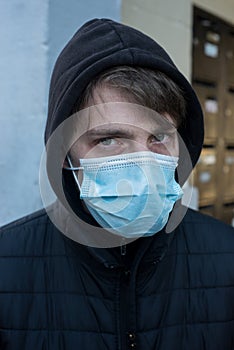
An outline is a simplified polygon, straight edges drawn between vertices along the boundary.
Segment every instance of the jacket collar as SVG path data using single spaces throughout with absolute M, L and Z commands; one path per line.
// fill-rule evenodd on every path
M 154 263 L 162 260 L 166 253 L 174 236 L 175 231 L 168 233 L 164 229 L 152 236 L 148 237 L 141 237 L 136 240 L 128 241 L 117 236 L 111 240 L 114 242 L 114 247 L 108 247 L 108 242 L 106 246 L 105 244 L 109 238 L 114 235 L 108 232 L 105 238 L 105 231 L 98 232 L 98 227 L 88 224 L 82 220 L 62 206 L 60 202 L 56 202 L 51 208 L 49 216 L 52 221 L 59 230 L 68 238 L 67 242 L 75 254 L 79 254 L 81 250 L 87 253 L 98 262 L 109 268 L 120 267 L 124 265 L 126 261 L 134 262 L 140 255 L 143 263 Z M 99 236 L 101 233 L 102 237 Z

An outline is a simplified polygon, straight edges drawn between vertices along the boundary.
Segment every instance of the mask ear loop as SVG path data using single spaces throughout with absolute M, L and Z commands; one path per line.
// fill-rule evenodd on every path
M 80 192 L 81 192 L 81 185 L 79 183 L 78 178 L 75 172 L 76 171 L 85 169 L 82 167 L 73 167 L 73 165 L 69 156 L 67 154 L 67 160 L 68 162 L 70 167 L 64 167 L 64 169 L 69 170 L 71 170 L 75 181 L 78 187 Z

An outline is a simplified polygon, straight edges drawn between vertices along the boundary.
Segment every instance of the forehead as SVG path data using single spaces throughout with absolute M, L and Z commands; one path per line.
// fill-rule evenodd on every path
M 112 129 L 116 129 L 124 131 L 131 130 L 135 133 L 139 133 L 143 130 L 150 133 L 154 133 L 158 130 L 168 131 L 176 128 L 170 116 L 163 116 L 142 106 L 130 103 L 122 102 L 109 102 L 109 103 L 93 106 L 79 112 L 76 116 L 73 131 L 77 137 L 87 134 L 97 133 L 99 131 L 103 130 L 107 131 Z
M 75 119 L 75 130 L 82 134 L 90 130 L 111 126 L 112 123 L 118 123 L 124 129 L 125 125 L 128 129 L 132 127 L 135 128 L 148 130 L 149 132 L 157 127 L 171 128 L 175 126 L 172 118 L 168 114 L 162 115 L 148 108 L 135 103 L 133 98 L 129 94 L 125 94 L 117 89 L 105 86 L 95 88 L 85 108 L 78 112 Z

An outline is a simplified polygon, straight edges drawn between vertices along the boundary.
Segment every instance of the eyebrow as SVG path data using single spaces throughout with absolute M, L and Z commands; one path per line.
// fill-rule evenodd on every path
M 86 137 L 91 138 L 100 137 L 115 136 L 126 138 L 133 138 L 134 136 L 134 131 L 128 130 L 129 129 L 117 128 L 113 128 L 109 127 L 109 128 L 96 129 L 92 129 L 88 130 L 85 134 Z M 156 135 L 158 133 L 163 132 L 172 133 L 176 131 L 176 127 L 174 125 L 170 124 L 168 125 L 159 125 L 158 128 L 159 129 L 155 128 L 154 132 L 151 132 L 152 135 Z
M 129 131 L 131 130 L 123 129 L 116 129 L 105 128 L 101 129 L 93 129 L 89 130 L 84 134 L 89 138 L 96 137 L 115 136 L 130 138 L 133 137 L 133 132 Z

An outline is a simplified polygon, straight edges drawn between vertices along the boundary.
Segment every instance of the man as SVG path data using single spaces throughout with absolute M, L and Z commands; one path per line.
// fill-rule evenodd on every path
M 54 205 L 2 228 L 0 239 L 0 350 L 90 349 L 94 350 L 113 349 L 145 349 L 149 350 L 192 349 L 232 349 L 234 345 L 234 228 L 181 206 L 182 186 L 199 157 L 203 139 L 203 120 L 199 103 L 190 85 L 177 69 L 165 51 L 153 40 L 134 29 L 106 19 L 89 21 L 77 32 L 61 53 L 56 63 L 51 82 L 49 108 L 45 137 L 46 141 L 46 163 L 49 181 L 58 198 Z M 41 175 L 41 189 L 45 205 L 47 192 Z

